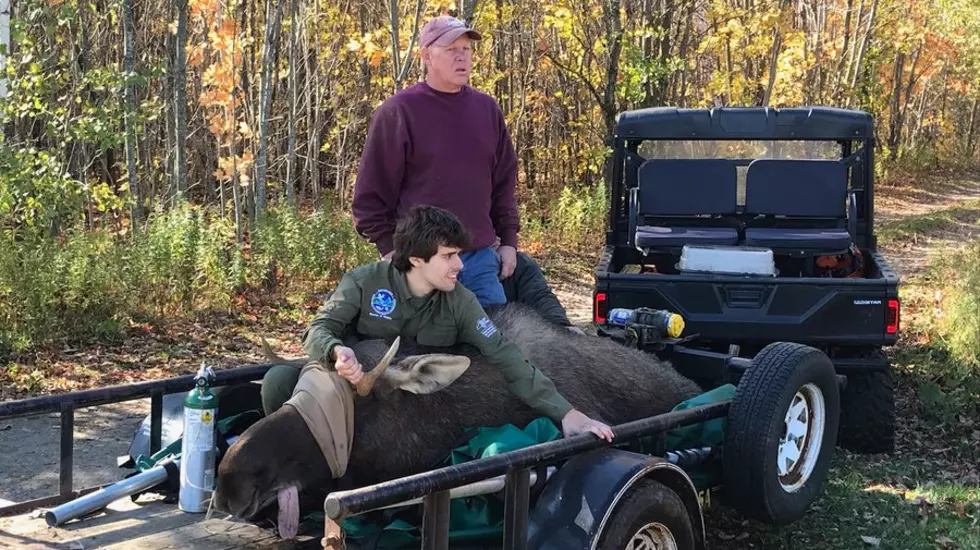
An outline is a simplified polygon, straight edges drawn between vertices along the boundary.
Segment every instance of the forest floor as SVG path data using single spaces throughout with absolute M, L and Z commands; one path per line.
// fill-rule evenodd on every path
M 898 449 L 891 455 L 855 455 L 839 449 L 823 495 L 803 520 L 785 528 L 767 527 L 745 520 L 721 506 L 706 510 L 709 548 L 744 549 L 775 549 L 802 547 L 813 549 L 881 548 L 911 550 L 980 548 L 980 474 L 975 452 L 980 443 L 980 419 L 948 403 L 930 378 L 930 362 L 943 360 L 921 337 L 918 309 L 930 307 L 932 289 L 925 275 L 935 256 L 980 237 L 980 177 L 938 173 L 914 178 L 896 178 L 879 187 L 876 194 L 876 222 L 882 251 L 903 277 L 903 339 L 890 353 L 896 372 L 896 393 L 899 422 Z M 313 311 L 289 309 L 266 303 L 249 303 L 245 314 L 200 313 L 196 319 L 153 325 L 133 325 L 119 341 L 35 352 L 10 358 L 0 373 L 0 401 L 192 373 L 205 361 L 219 368 L 263 362 L 258 343 L 263 336 L 283 355 L 300 354 L 299 336 Z M 0 503 L 26 500 L 58 492 L 58 414 L 0 421 Z M 146 399 L 76 412 L 74 473 L 76 488 L 118 480 L 127 472 L 116 467 L 114 458 L 126 454 L 134 432 L 150 408 Z M 585 327 L 589 322 L 594 254 L 541 257 L 542 266 L 573 321 Z

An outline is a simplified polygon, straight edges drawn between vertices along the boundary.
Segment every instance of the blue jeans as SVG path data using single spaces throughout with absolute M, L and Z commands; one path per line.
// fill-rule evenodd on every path
M 461 284 L 475 294 L 479 302 L 484 308 L 490 305 L 505 304 L 506 298 L 502 284 L 499 278 L 501 263 L 496 251 L 491 247 L 468 252 L 463 252 L 460 256 L 464 266 L 458 277 Z

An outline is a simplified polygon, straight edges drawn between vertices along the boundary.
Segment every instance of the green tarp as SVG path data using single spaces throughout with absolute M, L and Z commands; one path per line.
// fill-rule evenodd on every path
M 475 434 L 466 444 L 454 449 L 440 467 L 453 465 L 559 439 L 562 434 L 548 418 L 539 418 L 521 430 L 510 424 L 499 427 L 486 427 L 475 430 Z M 450 541 L 473 540 L 488 536 L 500 536 L 503 514 L 503 501 L 492 495 L 451 500 L 450 506 Z M 383 536 L 379 539 L 377 548 L 418 548 L 420 541 L 418 528 L 405 519 L 396 517 L 384 529 Z M 341 526 L 348 537 L 357 539 L 374 535 L 378 528 L 377 524 L 358 516 L 343 521 Z M 409 509 L 404 512 L 409 519 L 417 515 L 418 511 Z

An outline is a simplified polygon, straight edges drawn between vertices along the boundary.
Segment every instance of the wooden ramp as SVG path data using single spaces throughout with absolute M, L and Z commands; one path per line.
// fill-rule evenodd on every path
M 230 549 L 275 549 L 292 550 L 320 548 L 320 533 L 305 534 L 302 525 L 300 538 L 289 541 L 280 540 L 272 529 L 265 529 L 252 524 L 216 519 L 224 515 L 216 514 L 208 521 L 203 514 L 190 514 L 180 511 L 176 504 L 165 504 L 160 497 L 145 494 L 136 504 L 128 497 L 115 501 L 105 509 L 89 516 L 71 521 L 59 527 L 48 527 L 42 514 L 35 513 L 0 519 L 0 549 L 14 548 L 28 550 L 87 550 L 91 549 L 132 550 L 155 549 L 221 550 Z

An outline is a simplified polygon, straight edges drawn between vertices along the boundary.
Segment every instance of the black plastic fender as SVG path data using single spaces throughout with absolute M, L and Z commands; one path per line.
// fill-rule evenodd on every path
M 573 457 L 558 470 L 549 480 L 530 515 L 528 526 L 528 550 L 595 550 L 604 527 L 610 521 L 616 506 L 633 484 L 644 478 L 655 479 L 677 493 L 686 506 L 694 530 L 698 548 L 703 550 L 705 542 L 704 522 L 696 488 L 686 473 L 679 467 L 662 458 L 616 449 L 605 448 Z

